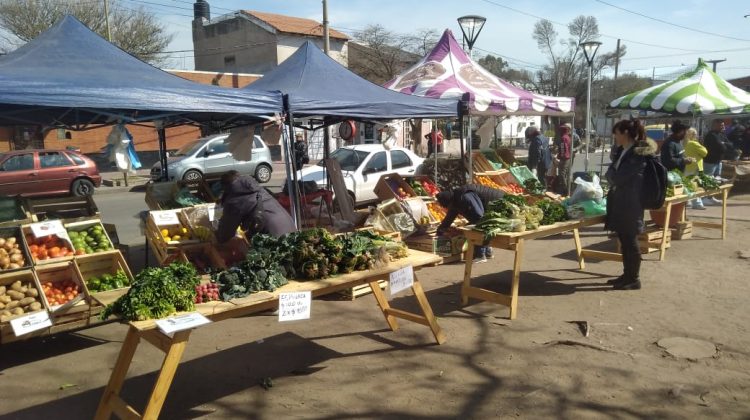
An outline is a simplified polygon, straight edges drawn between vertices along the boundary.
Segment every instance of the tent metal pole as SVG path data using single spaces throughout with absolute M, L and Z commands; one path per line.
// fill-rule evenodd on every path
M 288 132 L 282 129 L 282 140 L 284 144 L 285 164 L 287 175 L 287 185 L 290 198 L 290 208 L 295 228 L 299 230 L 301 225 L 300 203 L 297 178 L 297 173 L 294 169 L 291 163 L 292 155 L 292 149 L 290 146 L 290 142 L 294 135 L 293 116 L 289 104 L 289 99 L 286 93 L 283 97 L 283 103 L 284 111 L 287 117 L 287 124 Z
M 468 183 L 473 183 L 473 175 L 472 148 L 473 144 L 472 127 L 472 119 L 470 113 L 468 116 L 468 138 L 467 142 L 468 162 Z
M 460 155 L 462 163 L 465 157 L 465 143 L 463 126 L 463 122 L 464 118 L 463 114 L 459 114 L 459 120 L 458 118 L 460 137 Z
M 154 122 L 157 129 L 159 148 L 160 161 L 161 169 L 161 178 L 164 182 L 169 180 L 168 171 L 168 162 L 166 146 L 166 138 L 165 125 L 163 121 L 159 120 Z
M 330 127 L 324 123 L 324 136 L 323 145 L 324 145 L 323 152 L 323 156 L 325 162 L 328 159 L 330 154 Z M 331 189 L 330 175 L 328 173 L 324 168 L 326 175 L 326 189 L 329 190 Z

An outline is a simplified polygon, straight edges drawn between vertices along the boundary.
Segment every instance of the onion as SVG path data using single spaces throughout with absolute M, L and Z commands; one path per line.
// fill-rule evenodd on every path
M 12 254 L 9 259 L 10 259 L 10 262 L 17 263 L 23 259 L 22 255 L 18 254 Z
M 6 243 L 10 243 L 12 245 L 16 243 L 16 238 L 14 237 L 10 237 L 6 239 Z
M 6 257 L 0 257 L 0 267 L 7 268 L 10 263 L 11 263 L 10 258 Z
M 0 247 L 5 245 L 6 241 L 6 239 L 4 238 L 0 238 Z

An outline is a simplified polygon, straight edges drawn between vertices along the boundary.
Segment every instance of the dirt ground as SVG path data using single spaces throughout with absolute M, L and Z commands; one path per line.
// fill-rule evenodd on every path
M 280 419 L 285 418 L 341 419 L 561 418 L 566 419 L 609 418 L 750 418 L 750 323 L 748 271 L 750 261 L 738 258 L 737 252 L 750 249 L 750 194 L 729 200 L 729 237 L 722 242 L 718 231 L 696 229 L 692 240 L 674 241 L 662 263 L 651 253 L 642 266 L 642 291 L 613 291 L 604 282 L 621 272 L 619 262 L 588 262 L 585 271 L 576 270 L 572 234 L 530 242 L 523 264 L 518 319 L 509 321 L 507 308 L 474 301 L 462 308 L 458 289 L 464 265 L 456 264 L 424 269 L 419 274 L 448 341 L 438 346 L 426 327 L 402 321 L 399 332 L 389 331 L 371 295 L 353 301 L 314 300 L 312 320 L 279 324 L 274 316 L 265 315 L 235 319 L 203 327 L 194 332 L 163 409 L 162 418 Z M 13 419 L 85 419 L 93 415 L 125 335 L 124 325 L 110 324 L 72 334 L 0 347 L 0 417 Z M 139 348 L 123 391 L 126 400 L 140 409 L 150 389 L 162 355 L 146 343 Z M 714 357 L 688 360 L 670 356 L 654 343 L 666 337 L 689 337 L 713 342 L 719 350 Z M 475 265 L 475 283 L 494 289 L 509 289 L 511 253 L 500 250 L 490 263 Z M 584 232 L 584 243 L 591 246 L 608 240 L 599 226 Z M 719 207 L 690 213 L 712 221 L 720 216 Z M 413 301 L 408 294 L 394 298 L 393 305 L 413 309 Z M 592 328 L 587 339 L 571 321 L 587 321 Z M 271 377 L 273 387 L 265 390 L 260 381 Z

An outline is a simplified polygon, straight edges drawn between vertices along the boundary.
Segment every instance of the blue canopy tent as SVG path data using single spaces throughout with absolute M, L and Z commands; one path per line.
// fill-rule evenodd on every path
M 243 89 L 248 95 L 270 90 L 277 90 L 283 92 L 291 139 L 294 117 L 318 117 L 325 127 L 347 119 L 362 120 L 390 120 L 394 119 L 456 117 L 459 111 L 459 101 L 418 97 L 390 90 L 362 78 L 328 56 L 310 41 L 306 41 L 298 50 L 273 70 Z M 297 182 L 297 175 L 294 171 L 290 190 L 298 201 Z M 324 133 L 324 157 L 328 158 L 328 129 Z M 285 153 L 292 153 L 288 148 Z
M 234 89 L 198 84 L 163 71 L 137 59 L 102 38 L 72 16 L 67 16 L 33 40 L 0 58 L 0 125 L 30 124 L 79 130 L 118 123 L 156 122 L 159 135 L 163 169 L 162 174 L 166 176 L 166 148 L 165 127 L 184 124 L 212 124 L 220 128 L 266 121 L 283 112 L 281 93 L 260 91 L 244 92 Z

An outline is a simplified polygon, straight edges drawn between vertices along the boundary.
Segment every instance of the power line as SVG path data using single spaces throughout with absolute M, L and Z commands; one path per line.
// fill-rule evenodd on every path
M 659 22 L 665 24 L 694 32 L 702 33 L 708 35 L 719 37 L 727 39 L 750 42 L 750 39 L 739 38 L 720 34 L 706 31 L 681 25 L 671 22 L 650 16 L 634 11 L 612 4 L 602 0 L 594 0 L 597 2 L 644 18 Z

